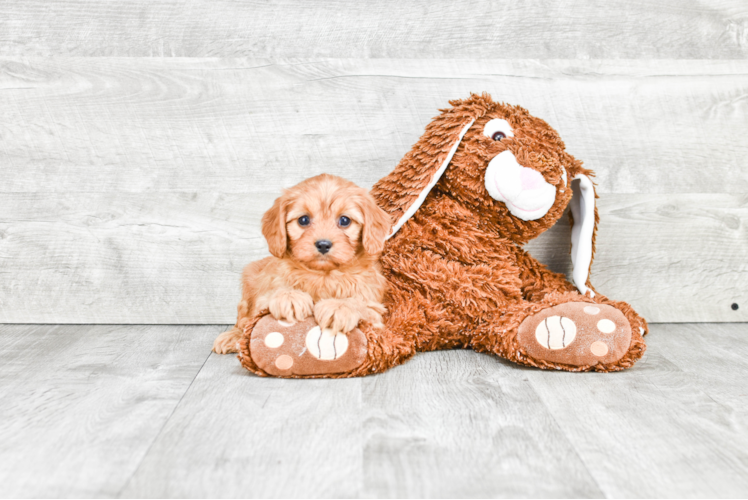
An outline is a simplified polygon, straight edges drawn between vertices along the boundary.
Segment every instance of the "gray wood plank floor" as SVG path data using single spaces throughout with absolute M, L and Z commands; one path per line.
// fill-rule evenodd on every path
M 661 324 L 652 326 L 648 353 L 633 370 L 615 374 L 572 374 L 528 369 L 469 351 L 430 352 L 382 375 L 362 379 L 301 381 L 257 378 L 244 371 L 233 356 L 210 355 L 211 342 L 222 326 L 110 326 L 0 325 L 0 497 L 205 497 L 380 497 L 664 497 L 745 496 L 748 485 L 748 324 Z

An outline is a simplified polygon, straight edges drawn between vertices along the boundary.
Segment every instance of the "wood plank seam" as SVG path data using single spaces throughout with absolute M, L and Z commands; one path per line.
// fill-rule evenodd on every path
M 153 438 L 145 451 L 142 455 L 137 465 L 119 490 L 117 497 L 121 497 L 122 492 L 126 489 L 143 464 L 144 459 L 148 456 L 152 447 L 162 433 L 187 394 L 207 362 L 214 353 L 210 350 L 198 371 L 195 374 L 190 383 L 181 396 L 178 402 L 174 406 L 171 412 L 165 420 L 158 432 Z M 225 328 L 230 328 L 231 325 L 226 325 Z

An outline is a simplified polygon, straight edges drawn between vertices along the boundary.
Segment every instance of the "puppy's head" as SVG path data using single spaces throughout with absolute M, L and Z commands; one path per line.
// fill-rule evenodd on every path
M 382 252 L 385 238 L 392 227 L 390 216 L 377 206 L 372 196 L 364 189 L 342 178 L 326 174 L 322 174 L 306 180 L 284 192 L 263 216 L 262 229 L 271 253 L 278 258 L 290 257 L 312 269 L 331 270 L 351 262 L 362 256 L 377 256 Z

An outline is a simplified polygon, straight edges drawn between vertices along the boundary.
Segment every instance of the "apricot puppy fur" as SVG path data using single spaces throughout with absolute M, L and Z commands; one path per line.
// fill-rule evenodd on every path
M 242 279 L 242 298 L 239 304 L 236 325 L 230 330 L 219 335 L 213 344 L 213 350 L 220 354 L 235 352 L 245 327 L 256 314 L 266 309 L 277 320 L 298 322 L 313 314 L 319 326 L 343 334 L 352 330 L 362 321 L 380 327 L 387 284 L 380 271 L 379 258 L 383 249 L 385 239 L 391 228 L 391 217 L 379 207 L 367 191 L 340 177 L 323 174 L 306 180 L 284 192 L 262 218 L 262 230 L 272 256 L 251 263 L 244 268 Z

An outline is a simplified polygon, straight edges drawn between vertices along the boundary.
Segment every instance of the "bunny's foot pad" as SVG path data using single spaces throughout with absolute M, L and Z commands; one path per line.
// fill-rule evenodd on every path
M 301 322 L 293 324 L 276 320 L 270 315 L 266 315 L 256 323 L 250 337 L 250 355 L 256 365 L 270 375 L 281 377 L 320 375 L 348 372 L 360 366 L 365 360 L 367 353 L 367 340 L 364 334 L 357 328 L 346 334 L 333 335 L 330 330 L 321 330 L 312 316 Z
M 545 309 L 536 314 L 525 319 L 520 326 L 517 337 L 519 347 L 525 351 L 529 357 L 546 362 L 577 366 L 590 366 L 614 363 L 623 357 L 629 350 L 632 336 L 630 324 L 622 312 L 610 305 L 579 302 L 569 302 Z

